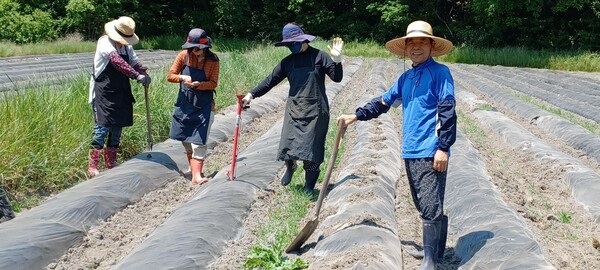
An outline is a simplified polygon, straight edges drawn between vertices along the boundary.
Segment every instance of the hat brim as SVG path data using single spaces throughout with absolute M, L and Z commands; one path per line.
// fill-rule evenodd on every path
M 136 45 L 139 41 L 139 37 L 134 33 L 132 37 L 124 37 L 120 35 L 117 31 L 115 27 L 117 20 L 113 20 L 113 21 L 106 23 L 104 27 L 105 32 L 109 37 L 111 39 L 124 45 Z
M 411 34 L 398 38 L 388 41 L 385 45 L 388 50 L 394 54 L 401 56 L 410 57 L 409 53 L 406 49 L 406 39 L 410 38 L 421 37 L 425 37 L 433 39 L 435 42 L 435 46 L 431 50 L 431 56 L 436 57 L 441 56 L 447 54 L 452 50 L 453 46 L 452 42 L 446 39 L 421 33 L 415 33 Z
M 304 42 L 308 41 L 309 42 L 313 41 L 316 37 L 312 35 L 304 34 L 292 38 L 281 40 L 283 41 L 277 42 L 273 45 L 276 46 L 286 46 L 290 45 L 295 42 Z
M 192 43 L 186 42 L 186 43 L 182 45 L 183 50 L 184 49 L 197 48 L 201 49 L 205 48 L 209 48 L 213 47 L 211 45 L 199 44 Z

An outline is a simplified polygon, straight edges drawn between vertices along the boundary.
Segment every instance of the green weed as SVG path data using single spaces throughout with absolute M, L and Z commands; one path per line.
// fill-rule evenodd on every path
M 572 218 L 570 214 L 569 213 L 564 211 L 559 211 L 557 215 L 558 220 L 562 223 L 567 224 L 571 223 Z
M 289 260 L 284 256 L 281 248 L 269 246 L 262 245 L 258 245 L 253 247 L 251 252 L 248 256 L 244 264 L 244 269 L 266 269 L 289 270 L 295 270 L 304 269 L 308 268 L 308 263 L 298 258 L 294 260 Z

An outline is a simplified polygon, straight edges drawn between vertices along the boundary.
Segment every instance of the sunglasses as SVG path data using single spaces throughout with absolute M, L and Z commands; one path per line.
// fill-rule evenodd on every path
M 193 50 L 194 52 L 204 50 L 204 48 L 202 48 L 194 47 Z

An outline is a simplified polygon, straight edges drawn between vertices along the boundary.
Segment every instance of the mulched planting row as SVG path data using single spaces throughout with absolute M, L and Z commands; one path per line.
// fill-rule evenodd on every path
M 520 75 L 520 69 L 510 70 L 506 68 L 492 67 L 469 65 L 455 65 L 465 70 L 463 74 L 469 74 L 472 76 L 482 76 L 502 86 L 522 93 L 528 96 L 532 96 L 560 108 L 577 114 L 585 118 L 593 120 L 600 123 L 600 114 L 597 113 L 600 111 L 600 99 L 597 94 L 598 90 L 577 84 L 573 84 L 567 87 L 557 87 L 547 80 L 534 80 L 532 76 L 524 76 Z M 567 73 L 562 73 L 563 78 L 570 75 Z
M 41 85 L 51 85 L 60 84 L 63 80 L 84 74 L 91 74 L 94 53 L 79 53 L 77 54 L 53 55 L 29 56 L 0 58 L 0 92 L 26 88 Z M 150 69 L 158 68 L 170 64 L 178 52 L 172 51 L 157 50 L 155 51 L 141 50 L 136 52 L 142 63 Z

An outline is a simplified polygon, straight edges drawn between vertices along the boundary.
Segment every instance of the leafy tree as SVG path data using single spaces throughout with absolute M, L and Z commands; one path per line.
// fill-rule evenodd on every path
M 479 27 L 479 36 L 470 40 L 474 45 L 488 47 L 521 46 L 538 49 L 543 48 L 566 49 L 588 49 L 599 50 L 592 40 L 597 38 L 600 33 L 600 22 L 597 10 L 599 0 L 560 0 L 554 1 L 532 0 L 472 0 L 469 5 L 473 15 L 475 25 Z
M 55 22 L 49 13 L 35 8 L 31 9 L 27 8 L 28 13 L 21 13 L 22 7 L 17 1 L 9 0 L 0 0 L 0 40 L 7 40 L 19 43 L 25 43 L 36 42 L 55 39 L 58 35 L 55 26 Z

